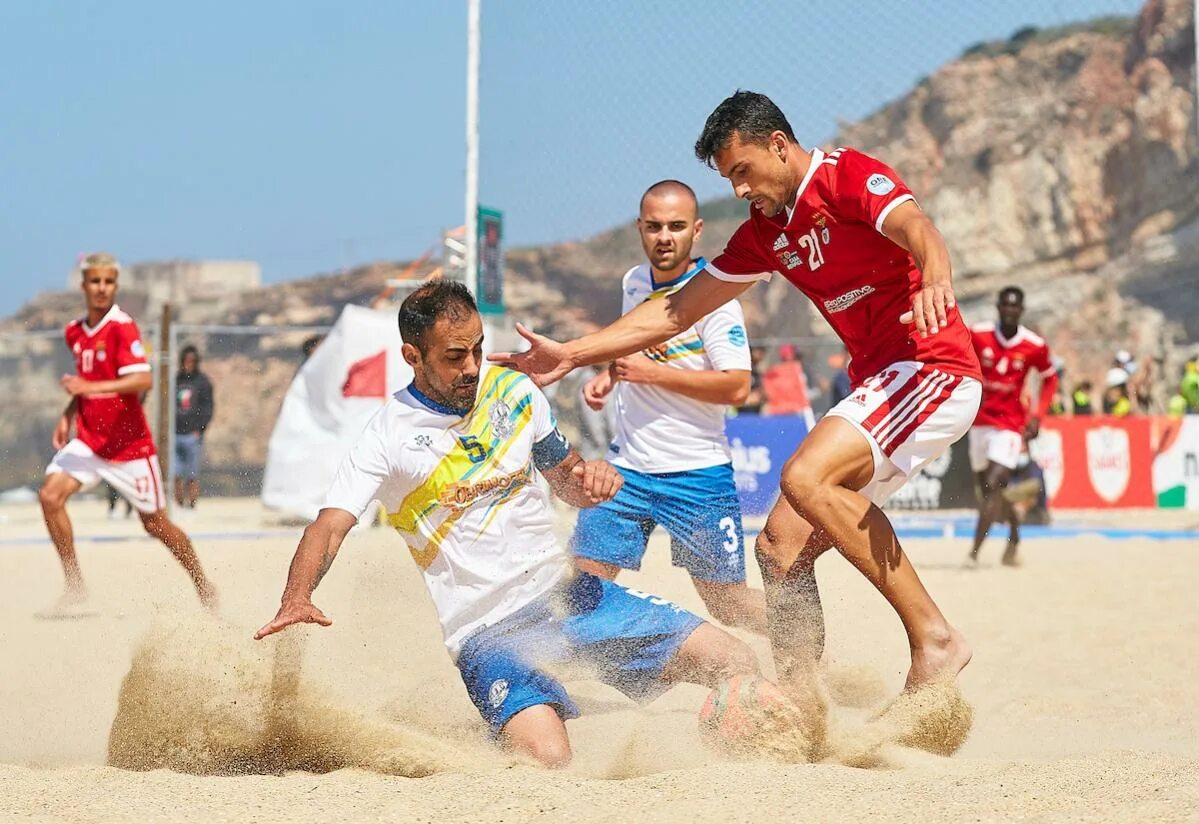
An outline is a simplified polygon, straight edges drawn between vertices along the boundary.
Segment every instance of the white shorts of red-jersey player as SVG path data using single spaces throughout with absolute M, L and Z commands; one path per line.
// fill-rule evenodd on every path
M 977 426 L 969 430 L 969 448 L 971 468 L 976 473 L 985 471 L 992 462 L 1011 470 L 1015 470 L 1019 464 L 1020 457 L 1024 448 L 1024 440 L 1021 433 L 992 426 Z
M 46 474 L 65 473 L 81 483 L 85 489 L 96 485 L 102 480 L 108 483 L 140 512 L 144 514 L 152 514 L 165 508 L 166 500 L 161 471 L 157 456 L 153 455 L 125 462 L 109 461 L 99 457 L 82 441 L 76 438 L 67 443 L 54 457 L 46 470 Z
M 927 464 L 939 456 L 968 431 L 976 416 L 981 400 L 981 383 L 975 379 L 951 374 L 929 365 L 914 361 L 896 362 L 866 380 L 827 413 L 846 420 L 862 433 L 870 445 L 874 460 L 874 473 L 868 484 L 858 491 L 877 505 L 881 505 Z

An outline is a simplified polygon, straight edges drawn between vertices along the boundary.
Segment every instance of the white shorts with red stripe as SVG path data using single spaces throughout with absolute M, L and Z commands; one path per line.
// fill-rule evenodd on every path
M 86 444 L 76 438 L 67 443 L 54 457 L 46 470 L 46 474 L 65 473 L 78 481 L 86 488 L 94 486 L 102 480 L 108 483 L 141 513 L 150 514 L 166 508 L 166 499 L 159 462 L 156 455 L 127 462 L 108 461 L 96 455 Z
M 992 426 L 977 426 L 971 428 L 969 434 L 969 448 L 971 467 L 975 473 L 985 471 L 992 462 L 1011 470 L 1015 470 L 1019 464 L 1020 458 L 1024 448 L 1024 439 L 1021 433 Z
M 981 402 L 981 383 L 972 378 L 953 375 L 920 362 L 902 361 L 893 364 L 865 381 L 827 413 L 846 420 L 862 433 L 870 444 L 874 460 L 874 473 L 869 483 L 859 491 L 880 506 L 923 467 L 941 454 L 968 431 L 976 416 Z

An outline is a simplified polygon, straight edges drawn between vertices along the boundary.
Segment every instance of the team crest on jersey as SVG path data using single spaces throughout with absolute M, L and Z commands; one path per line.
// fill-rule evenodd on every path
M 515 425 L 511 418 L 512 409 L 503 399 L 498 399 L 489 407 L 488 414 L 492 432 L 496 438 L 503 440 L 508 438 L 515 432 Z
M 802 260 L 797 252 L 789 250 L 784 250 L 775 255 L 785 267 L 786 269 L 791 270 L 796 268 L 802 265 Z
M 773 250 L 776 252 L 786 248 L 789 244 L 788 240 L 785 233 L 780 233 L 773 246 Z

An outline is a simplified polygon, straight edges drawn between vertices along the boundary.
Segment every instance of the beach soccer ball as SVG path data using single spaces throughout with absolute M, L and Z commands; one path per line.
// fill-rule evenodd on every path
M 715 749 L 736 754 L 748 754 L 760 748 L 763 736 L 775 733 L 779 727 L 792 724 L 797 714 L 794 706 L 773 683 L 758 675 L 737 675 L 719 684 L 710 692 L 700 710 L 699 717 L 700 737 L 706 745 Z

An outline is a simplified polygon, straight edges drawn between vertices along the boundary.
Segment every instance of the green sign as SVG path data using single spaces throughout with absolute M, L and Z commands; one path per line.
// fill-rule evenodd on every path
M 479 207 L 477 213 L 477 263 L 476 298 L 480 314 L 504 314 L 503 298 L 502 211 Z

